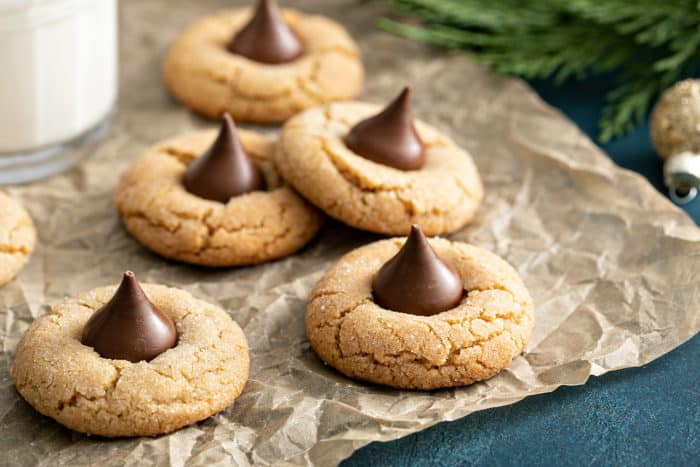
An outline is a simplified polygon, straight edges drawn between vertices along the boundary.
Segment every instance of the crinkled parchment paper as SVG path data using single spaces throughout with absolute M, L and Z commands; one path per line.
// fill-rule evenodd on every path
M 370 441 L 393 439 L 482 409 L 513 403 L 527 396 L 552 391 L 558 386 L 584 384 L 589 376 L 648 362 L 691 338 L 700 329 L 700 230 L 640 177 L 616 167 L 564 117 L 541 102 L 527 86 L 518 80 L 500 79 L 460 55 L 448 56 L 375 30 L 373 21 L 383 8 L 375 3 L 316 0 L 285 3 L 325 14 L 345 22 L 364 50 L 368 79 L 363 98 L 384 103 L 406 82 L 414 83 L 416 114 L 442 129 L 473 153 L 486 184 L 486 199 L 474 224 L 451 237 L 474 243 L 502 255 L 519 270 L 536 301 L 536 327 L 526 353 L 493 379 L 461 389 L 432 392 L 403 392 L 352 382 L 321 363 L 310 349 L 302 329 L 306 297 L 326 268 L 346 251 L 378 238 L 331 222 L 309 246 L 292 257 L 255 267 L 213 271 L 170 262 L 149 253 L 125 232 L 112 206 L 111 193 L 118 175 L 140 151 L 163 138 L 209 124 L 171 101 L 161 83 L 159 69 L 166 46 L 183 26 L 196 17 L 233 2 L 147 1 L 121 0 L 121 82 L 119 106 L 109 140 L 88 150 L 91 158 L 70 173 L 8 191 L 22 201 L 36 220 L 40 239 L 38 250 L 20 277 L 0 290 L 0 452 L 10 464 L 70 465 L 173 464 L 335 464 Z M 68 295 L 117 281 L 125 269 L 133 269 L 141 279 L 181 287 L 228 310 L 243 327 L 251 345 L 251 376 L 243 395 L 231 408 L 201 423 L 158 438 L 103 440 L 75 434 L 37 413 L 19 398 L 12 386 L 9 367 L 16 344 L 32 321 Z

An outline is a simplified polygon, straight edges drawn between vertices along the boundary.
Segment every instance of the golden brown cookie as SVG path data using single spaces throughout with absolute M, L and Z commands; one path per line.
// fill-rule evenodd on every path
M 163 79 L 170 92 L 185 105 L 209 118 L 216 118 L 228 111 L 236 121 L 267 122 L 282 122 L 301 110 L 327 102 L 350 99 L 357 94 L 363 82 L 363 69 L 357 46 L 342 26 L 325 17 L 305 14 L 287 9 L 283 11 L 284 19 L 303 44 L 305 51 L 299 58 L 285 64 L 269 64 L 259 63 L 229 52 L 226 47 L 232 36 L 246 24 L 252 13 L 252 8 L 223 11 L 197 21 L 187 28 L 172 45 L 164 62 Z
M 0 287 L 11 280 L 25 264 L 33 251 L 36 240 L 36 231 L 33 223 L 27 212 L 15 201 L 4 193 L 0 191 Z
M 151 301 L 175 322 L 178 333 L 177 345 L 149 361 L 134 362 L 104 358 L 80 341 L 83 328 L 91 315 L 113 297 L 116 286 L 99 288 L 74 298 L 69 298 L 32 324 L 20 342 L 12 366 L 12 376 L 18 392 L 39 412 L 76 431 L 110 437 L 156 435 L 169 432 L 204 419 L 228 407 L 241 393 L 248 377 L 249 361 L 247 341 L 240 327 L 220 308 L 195 298 L 184 291 L 157 285 L 143 285 L 144 290 Z
M 122 176 L 115 192 L 115 205 L 130 233 L 145 246 L 163 256 L 190 263 L 211 266 L 233 266 L 259 263 L 289 255 L 303 246 L 316 234 L 322 223 L 323 215 L 306 202 L 279 178 L 272 159 L 274 143 L 262 135 L 250 131 L 238 130 L 242 145 L 263 171 L 267 187 L 267 191 L 256 191 L 231 198 L 226 204 L 201 198 L 186 191 L 181 181 L 188 164 L 204 152 L 216 137 L 216 130 L 204 130 L 165 141 L 149 149 L 135 161 Z
M 510 364 L 511 360 L 523 351 L 532 331 L 534 319 L 532 299 L 515 270 L 503 260 L 492 253 L 468 244 L 435 238 L 430 240 L 430 244 L 442 260 L 456 269 L 464 281 L 465 294 L 458 306 L 430 317 L 396 312 L 382 308 L 373 301 L 372 280 L 381 266 L 399 250 L 405 239 L 395 238 L 373 243 L 350 252 L 329 269 L 313 290 L 307 307 L 306 329 L 311 345 L 322 360 L 349 377 L 399 388 L 416 389 L 432 389 L 465 385 L 492 377 Z
M 469 154 L 432 127 L 420 121 L 414 122 L 426 149 L 427 163 L 419 170 L 405 171 L 386 166 L 364 158 L 353 152 L 345 145 L 344 138 L 355 123 L 380 111 L 378 106 L 356 102 L 332 104 L 308 110 L 290 119 L 283 127 L 275 156 L 278 169 L 283 177 L 305 197 L 328 214 L 353 227 L 388 235 L 406 235 L 413 224 L 419 224 L 426 235 L 437 235 L 456 231 L 472 219 L 483 195 L 482 184 L 477 170 Z

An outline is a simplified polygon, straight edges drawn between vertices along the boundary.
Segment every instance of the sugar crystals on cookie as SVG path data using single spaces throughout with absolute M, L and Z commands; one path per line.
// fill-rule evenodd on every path
M 492 377 L 505 368 L 523 351 L 532 332 L 534 319 L 532 298 L 516 271 L 505 261 L 492 253 L 468 244 L 437 238 L 426 239 L 414 225 L 408 238 L 395 238 L 374 242 L 349 252 L 326 271 L 311 293 L 306 312 L 306 332 L 312 348 L 321 359 L 350 378 L 406 389 L 433 389 L 466 385 Z
M 170 47 L 163 65 L 163 81 L 174 97 L 193 110 L 210 118 L 219 118 L 228 111 L 237 122 L 282 122 L 302 110 L 325 103 L 350 99 L 358 93 L 362 85 L 364 72 L 358 46 L 342 25 L 324 16 L 304 13 L 290 8 L 279 8 L 274 0 L 260 0 L 256 7 L 226 9 L 195 21 L 181 33 Z
M 387 107 L 360 102 L 340 102 L 309 109 L 293 117 L 283 126 L 274 158 L 280 173 L 305 198 L 331 216 L 351 226 L 377 233 L 391 235 L 408 235 L 412 224 L 419 224 L 427 236 L 451 233 L 461 228 L 473 218 L 483 197 L 483 186 L 477 169 L 470 154 L 459 146 L 444 133 L 413 116 L 410 87 L 406 87 Z
M 115 205 L 130 233 L 146 247 L 165 257 L 200 265 L 222 267 L 256 264 L 289 255 L 304 246 L 318 232 L 323 220 L 322 214 L 302 198 L 282 180 L 273 161 L 274 141 L 262 134 L 242 129 L 236 129 L 231 118 L 226 114 L 219 130 L 201 130 L 163 141 L 146 150 L 121 176 L 114 195 Z
M 27 262 L 35 247 L 37 234 L 33 221 L 25 209 L 11 197 L 0 191 L 0 287 L 12 280 Z
M 20 395 L 39 412 L 74 430 L 84 433 L 110 437 L 133 436 L 152 436 L 170 432 L 204 419 L 228 407 L 241 394 L 248 378 L 250 362 L 246 337 L 241 329 L 223 309 L 194 297 L 185 291 L 156 284 L 139 284 L 132 272 L 126 272 L 119 286 L 101 287 L 64 300 L 45 315 L 34 321 L 19 342 L 12 365 L 12 379 Z

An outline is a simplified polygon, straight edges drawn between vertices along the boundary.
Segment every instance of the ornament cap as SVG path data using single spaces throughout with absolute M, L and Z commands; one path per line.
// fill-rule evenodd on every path
M 664 164 L 664 183 L 668 188 L 669 192 L 669 196 L 674 203 L 681 205 L 687 204 L 696 198 L 700 189 L 700 154 L 696 154 L 691 152 L 682 152 L 667 159 Z

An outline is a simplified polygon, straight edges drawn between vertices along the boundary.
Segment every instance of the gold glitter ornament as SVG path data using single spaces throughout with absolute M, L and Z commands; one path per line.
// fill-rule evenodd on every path
M 657 152 L 664 161 L 664 183 L 668 187 L 670 198 L 678 204 L 684 204 L 693 200 L 697 195 L 700 188 L 700 79 L 689 79 L 677 83 L 663 94 L 652 111 L 650 124 L 652 141 Z

